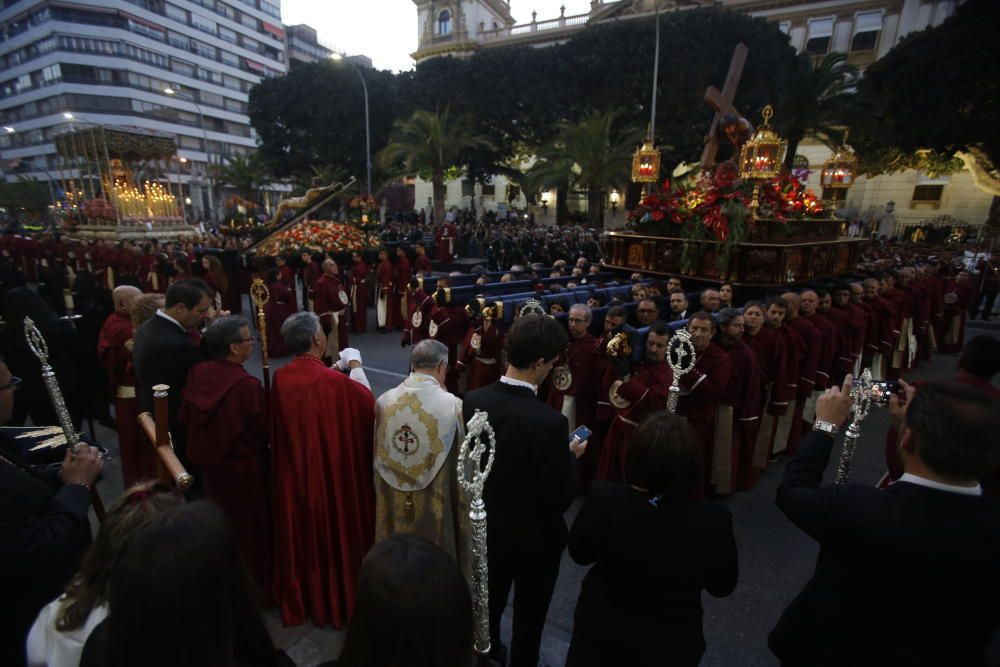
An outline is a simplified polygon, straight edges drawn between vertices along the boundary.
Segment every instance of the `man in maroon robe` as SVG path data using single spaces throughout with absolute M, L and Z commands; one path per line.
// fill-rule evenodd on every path
M 280 334 L 281 327 L 287 318 L 298 311 L 294 293 L 281 278 L 281 274 L 278 268 L 272 268 L 268 273 L 267 283 L 270 293 L 269 298 L 264 307 L 266 326 L 266 336 L 267 350 L 269 357 L 275 358 L 287 356 L 288 351 Z
M 406 319 L 408 315 L 407 300 L 409 283 L 412 277 L 411 266 L 404 247 L 399 245 L 396 250 L 397 258 L 393 273 L 392 290 L 389 307 L 392 312 L 393 327 L 400 330 L 404 329 Z
M 556 361 L 546 381 L 547 390 L 546 403 L 567 417 L 570 432 L 581 426 L 587 426 L 594 433 L 589 440 L 587 451 L 581 456 L 579 475 L 581 486 L 586 487 L 595 476 L 601 448 L 596 421 L 596 406 L 601 378 L 594 373 L 597 369 L 594 354 L 598 340 L 587 331 L 593 319 L 590 308 L 583 304 L 575 304 L 569 308 L 568 319 L 569 339 L 566 348 Z
M 303 308 L 307 310 L 313 310 L 313 289 L 315 284 L 322 275 L 322 269 L 320 263 L 314 260 L 314 259 L 309 251 L 303 251 L 301 254 L 302 267 L 300 276 L 303 287 Z
M 713 341 L 717 325 L 709 312 L 699 311 L 690 316 L 687 326 L 696 354 L 695 366 L 679 379 L 681 390 L 677 413 L 687 418 L 697 437 L 704 456 L 705 484 L 706 494 L 711 492 L 710 476 L 707 472 L 712 470 L 714 450 L 714 428 L 718 404 L 725 397 L 732 372 L 732 363 L 727 353 Z
M 752 478 L 754 448 L 760 423 L 760 409 L 762 401 L 759 363 L 753 350 L 742 340 L 744 331 L 744 319 L 738 308 L 722 308 L 718 316 L 715 343 L 728 354 L 731 362 L 731 373 L 725 394 L 720 401 L 717 411 L 713 448 L 713 466 L 711 470 L 711 482 L 716 494 L 728 494 L 735 491 L 739 477 Z
M 744 331 L 743 340 L 754 353 L 758 367 L 757 372 L 759 400 L 757 412 L 758 422 L 756 438 L 747 452 L 742 452 L 738 464 L 738 472 L 735 486 L 736 490 L 747 490 L 754 486 L 761 471 L 765 468 L 770 455 L 779 419 L 787 414 L 794 387 L 787 373 L 790 369 L 787 354 L 798 354 L 790 342 L 781 332 L 787 305 L 780 297 L 772 297 L 766 305 L 756 302 L 747 305 L 744 310 Z M 770 326 L 772 320 L 776 323 Z
M 882 297 L 889 300 L 895 305 L 894 312 L 893 332 L 895 343 L 887 374 L 890 379 L 898 379 L 902 374 L 910 370 L 912 366 L 910 358 L 913 342 L 916 338 L 916 333 L 918 322 L 911 293 L 904 289 L 913 272 L 912 268 L 907 272 L 906 266 L 898 272 L 885 276 L 886 288 Z M 912 353 L 915 357 L 915 349 Z
M 326 337 L 315 314 L 301 311 L 287 320 L 282 333 L 289 348 L 297 357 L 274 373 L 271 401 L 272 419 L 272 455 L 274 499 L 274 573 L 271 591 L 281 610 L 284 626 L 303 624 L 308 617 L 319 627 L 330 624 L 339 629 L 347 623 L 357 596 L 360 566 L 374 539 L 375 512 L 373 445 L 375 402 L 361 366 L 360 355 L 351 349 L 350 376 L 325 366 L 320 359 L 326 345 Z
M 428 337 L 439 341 L 447 346 L 449 350 L 449 368 L 446 378 L 446 387 L 449 392 L 457 395 L 459 391 L 459 378 L 458 357 L 459 347 L 468 329 L 468 319 L 464 306 L 452 302 L 450 288 L 437 289 L 434 296 L 436 305 L 431 314 L 431 321 L 428 327 Z
M 349 305 L 349 297 L 342 287 L 338 274 L 338 267 L 335 261 L 331 259 L 325 259 L 322 265 L 323 275 L 316 282 L 313 289 L 314 297 L 314 308 L 327 335 L 328 344 L 323 357 L 333 359 L 338 356 L 340 351 L 348 347 L 348 326 L 346 312 Z
M 435 237 L 437 260 L 444 263 L 451 262 L 454 249 L 454 245 L 457 234 L 456 226 L 449 221 L 445 221 L 439 229 Z
M 413 267 L 414 272 L 422 272 L 426 277 L 432 275 L 433 269 L 430 259 L 426 256 L 426 249 L 423 243 L 417 243 L 415 246 L 415 250 L 416 256 Z
M 853 370 L 854 360 L 852 352 L 855 336 L 852 322 L 849 316 L 842 311 L 833 309 L 832 304 L 832 295 L 827 289 L 817 290 L 818 300 L 814 319 L 821 317 L 829 322 L 835 334 L 837 342 L 837 350 L 830 376 L 830 386 L 842 386 L 845 375 Z
M 114 397 L 116 423 L 124 486 L 128 488 L 139 481 L 157 478 L 157 458 L 152 446 L 140 431 L 137 418 L 139 412 L 135 377 L 131 362 L 131 351 L 133 344 L 133 324 L 131 316 L 131 306 L 142 293 L 136 287 L 121 286 L 112 291 L 115 310 L 105 321 L 100 331 L 97 353 L 109 380 L 110 395 Z
M 242 315 L 216 318 L 204 332 L 203 339 L 211 359 L 192 367 L 182 393 L 182 403 L 178 418 L 187 431 L 187 457 L 199 466 L 205 497 L 218 505 L 232 525 L 235 537 L 249 569 L 262 592 L 269 593 L 271 578 L 271 524 L 269 452 L 268 446 L 270 425 L 267 398 L 260 381 L 245 371 L 243 365 L 251 356 L 255 345 L 249 323 Z
M 948 282 L 943 295 L 944 313 L 944 332 L 941 347 L 942 351 L 948 353 L 956 353 L 961 350 L 965 335 L 965 327 L 967 314 L 974 298 L 975 290 L 969 279 L 969 272 L 962 271 L 957 274 L 953 281 Z
M 295 271 L 288 265 L 286 257 L 282 252 L 275 257 L 275 265 L 278 269 L 280 273 L 279 278 L 282 283 L 287 287 L 291 294 L 292 303 L 297 303 L 296 292 L 296 288 Z
M 368 280 L 369 270 L 368 266 L 359 253 L 355 252 L 352 256 L 352 266 L 348 274 L 349 294 L 351 305 L 351 331 L 357 334 L 366 333 L 367 329 L 368 306 L 369 300 Z
M 800 302 L 799 315 L 814 325 L 821 333 L 823 337 L 819 361 L 816 372 L 816 390 L 821 391 L 833 385 L 832 378 L 836 373 L 840 352 L 840 345 L 842 338 L 835 325 L 828 319 L 819 313 L 819 295 L 815 290 L 807 289 L 800 293 Z M 811 416 L 807 416 L 807 420 L 811 420 Z
M 480 307 L 480 302 L 477 300 L 470 303 L 467 313 L 471 313 L 473 318 L 462 344 L 460 356 L 457 362 L 457 369 L 460 374 L 465 373 L 465 391 L 471 391 L 498 381 L 502 373 L 501 355 L 504 348 L 504 334 L 498 320 L 502 315 L 502 304 L 498 302 Z
M 425 278 L 418 273 L 418 277 L 412 279 L 409 288 L 410 292 L 408 300 L 409 312 L 402 336 L 402 345 L 415 344 L 429 337 L 428 330 L 431 320 L 431 313 L 435 305 L 433 297 L 424 290 Z
M 639 423 L 648 415 L 665 409 L 673 376 L 670 366 L 666 362 L 667 345 L 670 337 L 670 330 L 664 322 L 658 322 L 651 326 L 647 335 L 645 360 L 630 367 L 627 359 L 615 359 L 608 364 L 614 378 L 608 391 L 608 399 L 614 411 L 614 417 L 603 440 L 595 478 L 599 480 L 625 481 L 624 468 L 627 455 L 628 442 Z

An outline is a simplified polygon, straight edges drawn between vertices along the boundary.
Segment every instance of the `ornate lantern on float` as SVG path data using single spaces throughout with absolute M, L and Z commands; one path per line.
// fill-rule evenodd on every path
M 821 187 L 826 191 L 847 190 L 853 185 L 857 170 L 858 160 L 854 152 L 847 144 L 848 133 L 845 132 L 843 142 L 839 150 L 824 162 L 821 173 Z
M 759 199 L 761 182 L 772 180 L 779 175 L 788 143 L 783 139 L 770 127 L 769 122 L 774 113 L 772 105 L 766 105 L 762 111 L 763 123 L 743 146 L 740 155 L 739 166 L 741 178 L 756 181 L 751 206 L 755 216 L 760 203 Z
M 647 138 L 639 149 L 634 153 L 632 167 L 632 173 L 631 177 L 633 182 L 642 183 L 654 183 L 659 180 L 660 164 L 660 153 L 654 146 L 651 138 Z

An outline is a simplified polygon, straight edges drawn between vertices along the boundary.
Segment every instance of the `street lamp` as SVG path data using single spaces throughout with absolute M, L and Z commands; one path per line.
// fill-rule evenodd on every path
M 550 194 L 547 190 L 541 193 L 540 199 L 544 212 L 547 216 L 548 212 L 548 208 L 550 203 Z
M 613 216 L 616 214 L 617 208 L 620 202 L 620 194 L 617 189 L 613 189 L 610 194 L 609 197 L 610 204 L 612 208 Z
M 199 119 L 203 137 L 206 160 L 206 179 L 208 183 L 209 211 L 210 217 L 214 219 L 215 212 L 214 193 L 214 188 L 210 169 L 211 163 L 211 155 L 209 149 L 209 143 L 205 121 L 203 112 L 201 107 L 192 96 L 181 92 L 171 87 L 166 87 L 162 92 L 168 96 L 175 97 L 191 102 L 195 107 L 199 115 Z
M 364 98 L 365 123 L 366 135 L 366 162 L 367 178 L 366 183 L 369 196 L 372 190 L 371 169 L 370 125 L 369 110 L 369 103 L 367 87 L 365 79 L 360 70 L 350 59 L 345 58 L 343 54 L 335 52 L 329 57 L 335 61 L 345 61 L 354 69 L 360 80 L 363 88 Z

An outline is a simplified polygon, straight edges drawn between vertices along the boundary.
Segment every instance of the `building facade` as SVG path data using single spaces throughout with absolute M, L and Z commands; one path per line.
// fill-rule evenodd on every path
M 776 22 L 796 50 L 820 58 L 831 52 L 847 53 L 848 62 L 862 69 L 885 55 L 904 35 L 942 24 L 963 0 L 723 0 L 717 3 L 694 0 L 659 0 L 659 11 L 665 12 L 715 4 Z M 651 16 L 655 9 L 655 0 L 592 0 L 589 13 L 540 19 L 533 13 L 531 22 L 519 25 L 512 19 L 509 0 L 413 0 L 418 10 L 418 48 L 412 55 L 416 62 L 440 56 L 468 56 L 482 49 L 514 45 L 542 48 L 563 42 L 589 25 Z M 901 227 L 934 220 L 943 224 L 981 224 L 988 215 L 993 197 L 975 187 L 970 173 L 963 170 L 949 177 L 934 178 L 912 170 L 900 173 L 860 179 L 848 192 L 843 208 L 866 218 L 880 214 L 890 200 L 896 203 L 895 215 Z M 449 184 L 447 205 L 463 208 L 472 204 L 489 209 L 508 200 L 482 193 L 483 187 L 457 183 Z M 805 140 L 799 147 L 797 163 L 810 168 L 809 186 L 820 193 L 819 172 L 832 151 L 816 141 Z M 418 179 L 415 191 L 418 206 L 431 195 L 431 185 Z M 623 225 L 623 215 L 609 206 L 606 226 Z M 537 216 L 544 220 L 554 219 L 552 209 L 538 207 Z M 569 201 L 570 209 L 586 205 L 586 197 L 579 195 Z M 508 184 L 499 176 L 495 185 L 485 188 L 488 193 Z M 514 201 L 525 207 L 523 198 Z
M 207 164 L 224 164 L 225 158 L 253 152 L 258 141 L 247 117 L 248 92 L 263 78 L 287 72 L 286 37 L 277 0 L 72 0 L 0 0 L 0 125 L 0 155 L 7 165 L 18 165 L 17 171 L 42 180 L 57 180 L 53 172 L 59 168 L 52 137 L 87 125 L 126 126 L 175 135 L 179 149 L 177 169 L 192 217 L 206 216 L 211 203 L 219 210 L 218 193 L 210 196 Z
M 318 40 L 316 30 L 308 25 L 301 24 L 288 26 L 287 31 L 287 49 L 289 64 L 297 63 L 310 63 L 319 62 L 330 58 L 333 53 L 331 49 L 321 44 Z

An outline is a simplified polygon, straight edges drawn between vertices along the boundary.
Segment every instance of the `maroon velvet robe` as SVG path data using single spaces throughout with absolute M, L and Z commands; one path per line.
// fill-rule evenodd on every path
M 706 488 L 708 490 L 709 474 L 713 459 L 714 427 L 717 405 L 725 397 L 732 372 L 732 362 L 726 352 L 714 342 L 710 342 L 706 349 L 698 353 L 694 368 L 679 379 L 682 394 L 678 402 L 677 413 L 686 417 L 694 430 L 703 451 Z
M 194 365 L 182 392 L 182 403 L 177 420 L 187 429 L 187 457 L 199 466 L 206 498 L 220 506 L 232 526 L 237 543 L 251 573 L 263 592 L 268 592 L 271 579 L 271 524 L 269 456 L 269 419 L 267 399 L 260 381 L 246 372 L 242 365 L 223 359 L 216 359 Z
M 719 493 L 729 493 L 736 489 L 750 489 L 755 484 L 759 471 L 752 466 L 753 458 L 764 398 L 761 392 L 762 388 L 759 363 L 753 349 L 741 340 L 737 340 L 730 346 L 720 345 L 721 349 L 728 354 L 731 362 L 731 373 L 725 394 L 719 403 L 732 407 L 731 446 L 729 458 L 721 464 L 717 461 L 716 469 L 715 490 Z M 720 466 L 725 466 L 725 474 L 721 474 Z M 722 484 L 722 478 L 729 479 L 728 484 Z
M 393 309 L 393 268 L 391 263 L 387 260 L 379 263 L 376 270 L 377 299 L 385 299 L 386 307 L 386 312 L 385 329 L 390 330 L 400 328 L 399 316 L 399 308 Z
M 374 398 L 367 388 L 311 357 L 299 357 L 275 372 L 272 390 L 272 456 L 274 480 L 274 572 L 272 592 L 281 609 L 284 626 L 297 625 L 310 618 L 320 627 L 330 624 L 339 629 L 348 621 L 356 599 L 360 566 L 374 539 L 375 506 L 373 467 Z
M 447 346 L 449 350 L 449 368 L 446 378 L 446 387 L 448 391 L 456 395 L 459 393 L 458 380 L 459 375 L 458 358 L 459 347 L 468 329 L 468 319 L 463 306 L 446 306 L 444 307 L 437 307 L 432 311 L 431 318 L 433 326 L 428 326 L 428 337 L 439 341 Z
M 614 406 L 615 415 L 603 441 L 595 479 L 600 480 L 624 481 L 628 442 L 637 426 L 647 415 L 666 409 L 669 389 L 674 377 L 668 363 L 641 362 L 633 367 L 629 381 L 618 386 L 616 394 L 630 404 L 625 407 Z
M 414 272 L 423 272 L 425 277 L 429 277 L 433 270 L 433 268 L 430 259 L 424 254 L 418 254 L 415 259 L 413 267 Z
M 578 469 L 581 485 L 586 486 L 594 479 L 602 446 L 601 438 L 603 429 L 597 429 L 596 406 L 602 377 L 595 374 L 597 366 L 594 361 L 594 353 L 597 341 L 592 335 L 586 333 L 578 338 L 570 338 L 566 348 L 555 363 L 553 368 L 563 365 L 568 366 L 571 374 L 571 385 L 563 391 L 556 388 L 553 383 L 553 374 L 550 373 L 544 385 L 547 405 L 562 413 L 564 401 L 567 396 L 573 397 L 575 414 L 571 426 L 571 430 L 585 424 L 593 433 L 588 443 L 587 449 L 581 457 Z
M 408 317 L 403 330 L 402 345 L 415 345 L 429 336 L 428 331 L 431 320 L 431 314 L 435 306 L 434 299 L 420 287 L 410 292 L 408 300 Z M 419 311 L 419 317 L 416 316 Z
M 468 372 L 465 391 L 470 391 L 496 382 L 502 374 L 501 361 L 501 355 L 504 343 L 504 334 L 498 322 L 492 322 L 487 330 L 481 325 L 469 327 L 462 344 L 461 354 L 457 363 L 459 373 Z M 480 339 L 480 345 L 479 350 L 474 349 L 471 343 L 473 338 L 477 333 Z
M 264 308 L 266 320 L 266 328 L 267 348 L 269 357 L 283 357 L 290 354 L 280 332 L 282 326 L 286 319 L 297 312 L 297 305 L 293 291 L 282 281 L 273 283 L 269 286 L 270 297 Z
M 329 333 L 331 329 L 335 324 L 333 314 L 338 314 L 336 325 L 338 329 L 338 346 L 340 351 L 348 346 L 348 333 L 347 310 L 349 306 L 347 295 L 343 290 L 339 278 L 332 278 L 324 274 L 315 284 L 313 289 L 314 307 L 314 312 L 319 316 L 325 332 Z
M 110 393 L 114 398 L 117 432 L 124 485 L 126 489 L 138 482 L 157 478 L 157 456 L 152 444 L 141 431 L 137 421 L 139 409 L 134 372 L 131 365 L 131 352 L 124 346 L 133 336 L 133 326 L 130 316 L 116 311 L 105 320 L 99 335 L 97 355 L 108 376 Z

